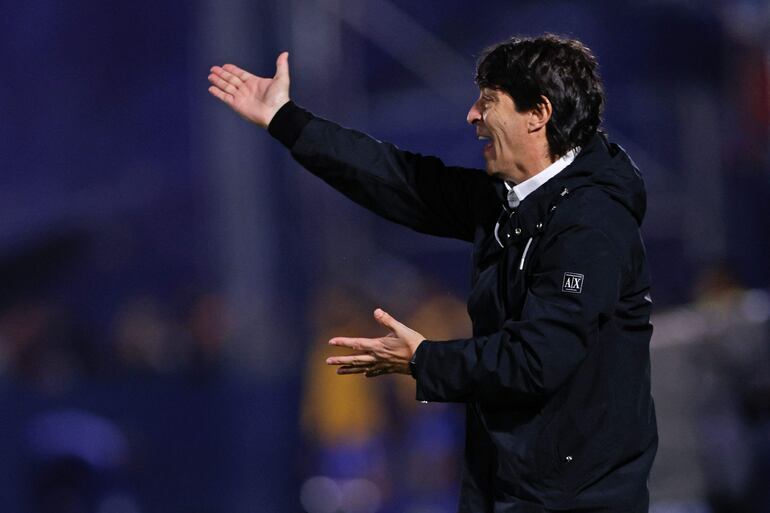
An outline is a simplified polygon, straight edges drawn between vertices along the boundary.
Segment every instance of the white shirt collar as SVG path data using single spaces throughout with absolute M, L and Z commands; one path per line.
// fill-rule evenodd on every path
M 508 190 L 508 203 L 511 208 L 517 208 L 520 202 L 524 200 L 529 195 L 572 163 L 577 155 L 580 151 L 580 146 L 570 150 L 563 156 L 538 173 L 524 181 L 516 185 L 512 185 L 506 181 L 505 185 Z

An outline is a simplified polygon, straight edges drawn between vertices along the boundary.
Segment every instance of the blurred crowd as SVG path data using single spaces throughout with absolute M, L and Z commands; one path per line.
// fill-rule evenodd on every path
M 706 268 L 696 282 L 694 300 L 686 305 L 658 313 L 654 319 L 655 330 L 651 347 L 653 392 L 658 416 L 660 444 L 651 479 L 652 498 L 657 498 L 659 511 L 715 513 L 764 513 L 770 511 L 770 374 L 770 298 L 766 290 L 752 290 L 742 287 L 731 269 L 723 264 Z
M 82 257 L 83 238 L 54 234 L 0 260 L 0 362 L 0 410 L 4 411 L 0 424 L 1 441 L 0 494 L 3 511 L 41 513 L 143 513 L 147 495 L 136 490 L 144 475 L 150 475 L 156 462 L 165 458 L 154 446 L 168 443 L 154 432 L 168 428 L 181 440 L 189 439 L 171 406 L 223 382 L 223 352 L 230 332 L 223 295 L 212 291 L 178 291 L 177 300 L 170 303 L 164 296 L 150 292 L 123 295 L 102 323 L 91 322 L 77 300 L 77 291 L 95 286 L 78 287 L 68 282 L 67 273 L 73 273 L 73 256 Z M 158 416 L 157 407 L 168 409 Z M 148 458 L 148 450 L 160 455 Z M 204 449 L 202 459 L 211 458 Z M 88 304 L 99 304 L 92 297 Z
M 189 304 L 177 312 L 150 295 L 129 298 L 119 307 L 112 320 L 106 341 L 93 336 L 85 326 L 79 325 L 66 304 L 49 298 L 30 298 L 20 303 L 9 305 L 0 312 L 0 375 L 46 393 L 65 392 L 84 382 L 111 380 L 126 374 L 143 375 L 174 375 L 196 379 L 216 374 L 220 368 L 223 346 L 227 331 L 222 297 L 214 293 L 202 293 L 192 298 Z

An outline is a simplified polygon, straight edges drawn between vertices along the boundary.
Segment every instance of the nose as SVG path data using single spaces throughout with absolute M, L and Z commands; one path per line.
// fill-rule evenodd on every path
M 466 120 L 469 124 L 473 125 L 478 121 L 482 120 L 482 114 L 480 106 L 480 102 L 481 98 L 479 98 L 472 104 L 467 114 Z

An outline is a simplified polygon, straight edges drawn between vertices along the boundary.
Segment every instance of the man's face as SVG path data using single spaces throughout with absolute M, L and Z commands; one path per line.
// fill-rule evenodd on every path
M 522 172 L 522 161 L 526 159 L 525 150 L 528 143 L 528 133 L 527 122 L 530 114 L 526 112 L 518 112 L 513 98 L 505 92 L 489 88 L 481 88 L 479 97 L 470 108 L 466 120 L 475 127 L 477 138 L 488 141 L 483 150 L 483 154 L 486 161 L 486 170 L 489 175 L 518 183 L 527 178 Z

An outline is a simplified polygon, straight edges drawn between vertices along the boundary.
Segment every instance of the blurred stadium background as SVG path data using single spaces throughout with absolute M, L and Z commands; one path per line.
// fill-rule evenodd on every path
M 415 404 L 411 377 L 338 379 L 322 364 L 329 335 L 380 333 L 370 314 L 378 305 L 433 339 L 463 336 L 469 329 L 463 304 L 468 287 L 469 250 L 463 244 L 418 235 L 373 217 L 298 168 L 278 143 L 238 118 L 207 94 L 208 67 L 231 61 L 259 74 L 272 74 L 278 51 L 291 51 L 292 98 L 313 111 L 386 140 L 460 165 L 483 166 L 479 144 L 463 120 L 476 94 L 472 65 L 483 47 L 512 35 L 555 32 L 583 39 L 599 57 L 608 97 L 604 129 L 631 153 L 647 179 L 649 202 L 645 231 L 656 300 L 653 379 L 662 441 L 650 484 L 654 513 L 770 512 L 770 299 L 770 4 L 766 0 L 528 1 L 287 0 L 97 1 L 0 1 L 0 311 L 0 511 L 42 513 L 199 513 L 294 512 L 321 513 L 435 513 L 454 511 L 463 431 L 457 406 Z

